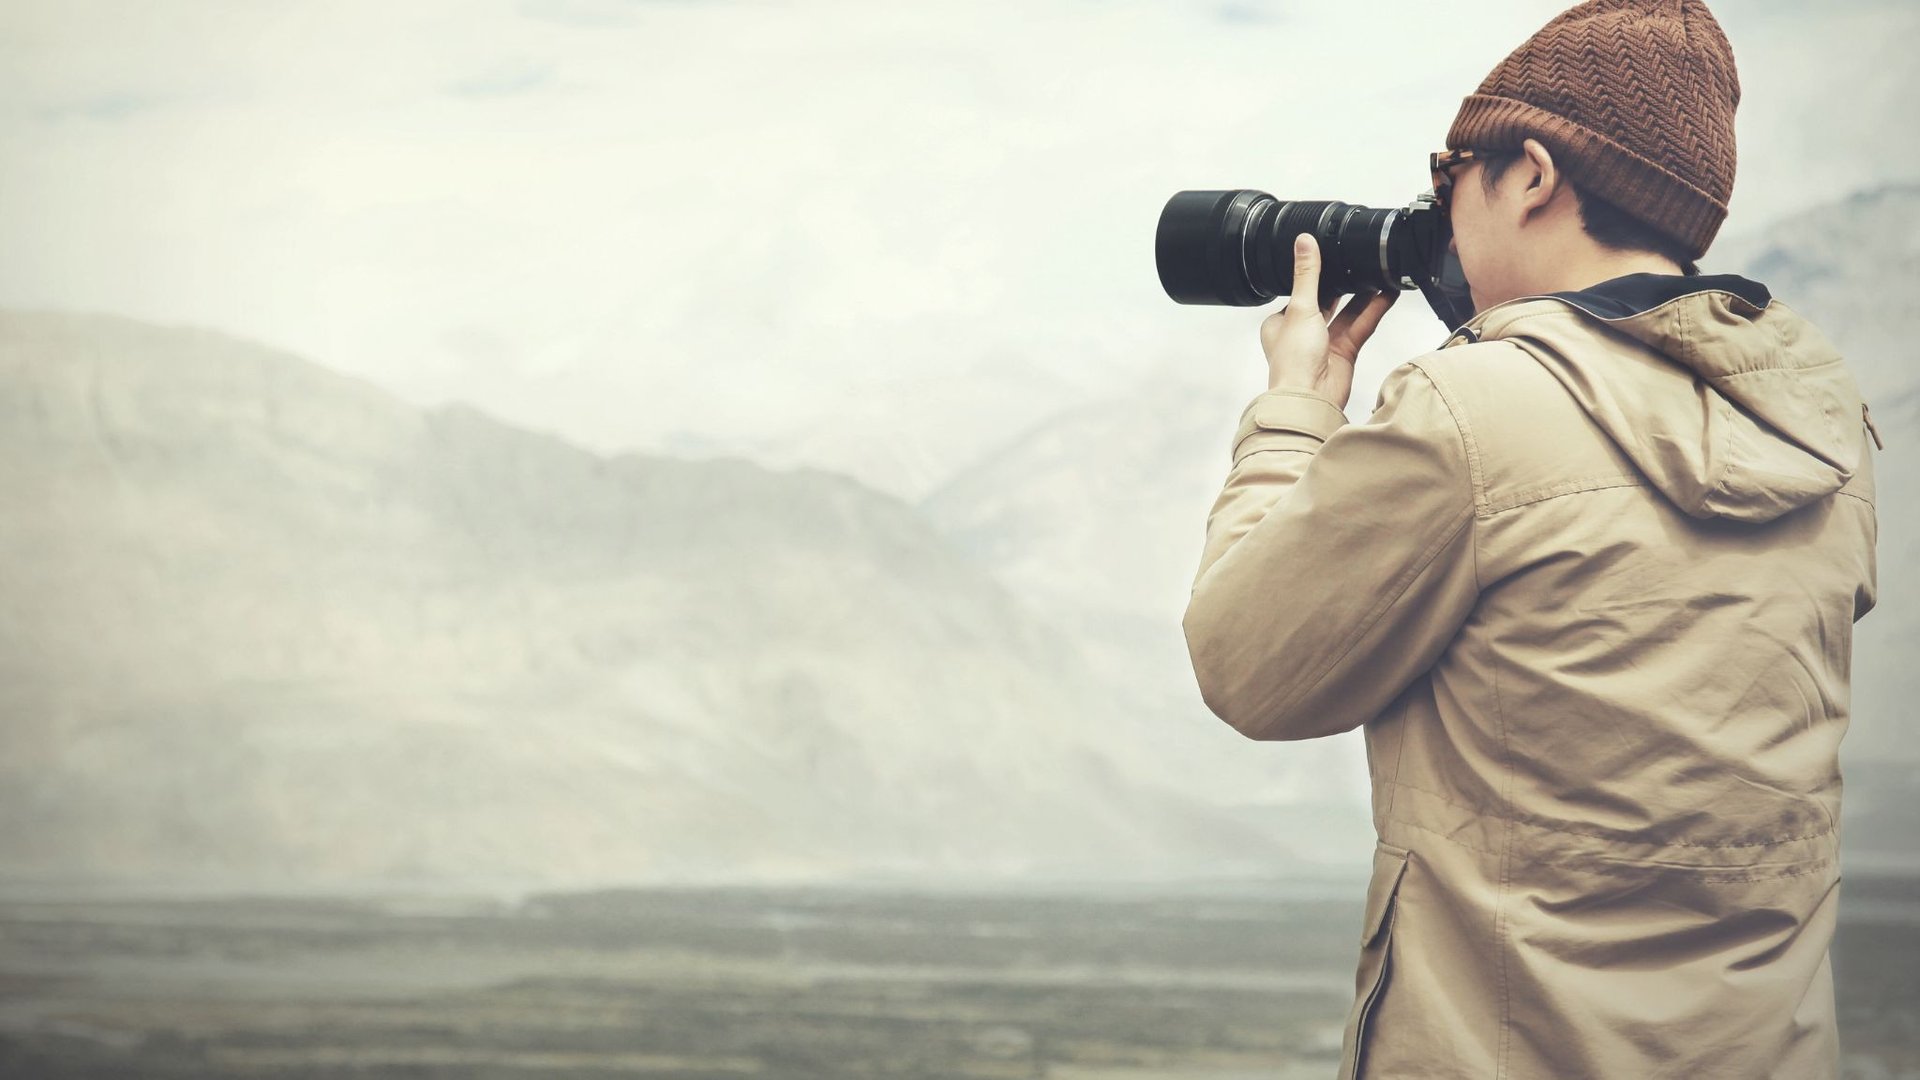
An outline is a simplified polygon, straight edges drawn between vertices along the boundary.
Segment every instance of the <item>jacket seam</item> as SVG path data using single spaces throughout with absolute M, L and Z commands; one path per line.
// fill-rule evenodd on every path
M 1513 501 L 1490 505 L 1483 516 L 1490 517 L 1524 506 L 1531 505 L 1563 496 L 1613 488 L 1646 486 L 1640 475 L 1615 473 L 1602 476 L 1566 481 L 1533 489 L 1511 497 Z
M 1718 867 L 1692 864 L 1626 859 L 1617 860 L 1621 866 L 1631 869 L 1647 865 L 1655 865 L 1689 871 L 1728 871 L 1724 873 L 1703 873 L 1695 879 L 1704 883 L 1728 883 L 1755 882 L 1820 873 L 1828 869 L 1832 863 L 1831 858 L 1820 858 L 1772 872 L 1760 873 L 1749 867 L 1734 866 Z M 1401 818 L 1388 818 L 1394 826 L 1429 834 L 1446 843 L 1487 856 L 1500 856 L 1504 854 L 1462 840 L 1456 835 L 1443 832 L 1421 823 Z M 1797 839 L 1813 839 L 1832 834 L 1824 832 Z M 1402 785 L 1414 790 L 1425 790 L 1409 785 Z
M 1824 873 L 1831 870 L 1835 860 L 1830 857 L 1823 857 L 1763 873 L 1750 867 L 1730 866 L 1719 867 L 1707 865 L 1626 859 L 1600 861 L 1615 863 L 1620 869 L 1631 871 L 1653 866 L 1690 872 L 1701 871 L 1691 879 L 1704 884 L 1753 883 Z M 1502 854 L 1467 842 L 1458 837 L 1419 823 L 1399 818 L 1391 818 L 1391 823 L 1398 828 L 1409 829 L 1431 835 L 1442 842 L 1486 856 L 1497 856 Z M 1506 1003 L 1509 999 L 1503 997 L 1503 1023 L 1511 1022 Z M 1504 1058 L 1508 1032 L 1503 1026 L 1501 1054 Z M 1586 859 L 1592 856 L 1579 855 L 1571 858 Z
M 1715 496 L 1725 491 L 1737 465 L 1733 446 L 1739 424 L 1725 422 L 1733 417 L 1733 406 L 1724 396 L 1716 394 L 1713 400 L 1722 420 L 1721 465 L 1716 476 L 1704 491 L 1701 503 L 1702 508 L 1709 507 Z M 1677 310 L 1676 329 L 1681 347 L 1691 356 L 1694 351 L 1694 337 L 1697 315 L 1691 305 Z
M 1513 786 L 1516 771 L 1507 720 L 1499 686 L 1500 656 L 1490 640 L 1487 644 L 1491 692 L 1498 722 L 1505 775 L 1502 794 L 1503 803 L 1508 812 L 1499 816 L 1504 818 L 1500 884 L 1496 894 L 1494 937 L 1493 945 L 1500 957 L 1501 1037 L 1496 1059 L 1496 1080 L 1507 1075 L 1512 1028 L 1511 1011 L 1511 981 L 1509 973 L 1510 935 L 1508 906 L 1514 836 L 1512 813 Z
M 1738 883 L 1750 883 L 1826 873 L 1830 871 L 1832 864 L 1829 859 L 1809 863 L 1803 867 L 1787 869 L 1776 873 L 1760 874 L 1701 875 L 1696 879 L 1703 883 L 1717 884 Z
M 1470 503 L 1474 510 L 1472 517 L 1472 532 L 1469 537 L 1476 591 L 1483 589 L 1479 555 L 1480 534 L 1476 520 L 1482 516 L 1486 502 L 1484 478 L 1477 443 L 1460 409 L 1456 405 L 1451 392 L 1440 379 L 1422 365 L 1416 362 L 1412 365 L 1424 376 L 1441 400 L 1454 424 L 1466 458 L 1468 470 L 1468 491 Z
M 1547 489 L 1537 489 L 1525 498 L 1509 503 L 1495 504 L 1481 516 L 1489 518 L 1520 508 L 1570 495 L 1627 487 L 1646 487 L 1645 481 L 1637 475 L 1616 475 L 1585 480 L 1568 481 Z M 1877 506 L 1874 500 L 1851 490 L 1836 489 L 1832 494 L 1851 498 L 1871 508 Z
M 1386 800 L 1386 805 L 1381 815 L 1391 820 L 1397 794 L 1397 787 L 1390 781 L 1395 780 L 1401 775 L 1408 743 L 1412 741 L 1407 738 L 1407 718 L 1412 713 L 1413 696 L 1416 691 L 1415 686 L 1410 686 L 1402 695 L 1402 706 L 1396 724 L 1400 733 Z M 1430 675 L 1427 684 L 1430 693 L 1431 687 Z
M 1448 834 L 1419 823 L 1399 818 L 1388 819 L 1395 825 L 1431 834 L 1437 838 L 1465 849 L 1489 856 L 1498 856 L 1502 853 L 1477 846 L 1466 842 L 1453 835 Z
M 1623 836 L 1602 834 L 1560 827 L 1529 818 L 1491 813 L 1484 808 L 1459 801 L 1443 793 L 1402 781 L 1391 781 L 1457 808 L 1547 831 L 1616 843 L 1644 843 L 1667 847 L 1686 847 L 1704 849 L 1726 849 L 1776 846 L 1785 843 L 1819 838 L 1835 835 L 1838 830 L 1831 828 L 1809 833 L 1747 841 L 1699 842 L 1680 840 L 1638 841 Z
M 1483 475 L 1477 443 L 1451 392 L 1440 378 L 1416 360 L 1410 365 L 1420 372 L 1442 401 L 1461 441 L 1463 451 L 1467 461 L 1470 499 L 1476 508 L 1485 503 Z
M 1269 447 L 1259 447 L 1246 451 L 1232 461 L 1232 465 L 1236 466 L 1242 463 L 1247 459 L 1261 453 L 1299 453 L 1311 456 L 1317 453 L 1317 449 L 1308 449 L 1291 446 L 1271 446 Z
M 1836 356 L 1835 358 L 1817 363 L 1794 367 L 1781 366 L 1750 368 L 1724 372 L 1720 374 L 1701 377 L 1711 382 L 1716 382 L 1760 374 L 1770 374 L 1782 372 L 1804 373 L 1846 364 L 1845 356 Z M 1776 333 L 1776 342 L 1780 335 Z
M 1707 882 L 1721 882 L 1730 880 L 1765 881 L 1819 872 L 1834 865 L 1836 859 L 1831 853 L 1786 863 L 1766 863 L 1751 865 L 1726 864 L 1722 865 L 1676 862 L 1658 859 L 1613 858 L 1600 853 L 1581 853 L 1567 857 L 1567 865 L 1600 872 L 1611 872 L 1617 870 L 1642 871 L 1653 868 L 1697 872 L 1696 880 Z

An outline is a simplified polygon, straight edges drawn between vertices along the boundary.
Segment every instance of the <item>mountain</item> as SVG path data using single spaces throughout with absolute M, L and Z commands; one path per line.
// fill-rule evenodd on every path
M 159 327 L 113 316 L 15 311 L 0 319 L 0 717 L 0 881 L 269 888 L 390 882 L 583 884 L 872 877 L 919 880 L 984 875 L 1132 877 L 1287 866 L 1288 850 L 1271 832 L 1205 805 L 1175 785 L 1140 731 L 1139 708 L 907 504 L 831 472 L 635 455 L 601 457 L 457 406 L 427 412 L 287 353 L 194 327 Z
M 1060 402 L 1076 396 L 1066 382 L 1039 365 L 1020 365 L 1013 356 L 996 356 L 993 361 L 971 365 L 965 371 L 949 371 L 920 360 L 885 378 L 876 378 L 839 396 L 830 420 L 808 419 L 763 433 L 741 432 L 724 441 L 678 436 L 660 449 L 689 448 L 689 457 L 721 453 L 761 462 L 799 462 L 856 478 L 867 485 L 911 501 L 920 498 L 944 480 L 1052 413 Z
M 1355 736 L 1270 747 L 1212 738 L 1208 726 L 1223 727 L 1197 699 L 1180 625 L 1209 507 L 1226 473 L 1226 444 L 1246 397 L 1160 380 L 1049 418 L 927 496 L 921 504 L 933 520 L 1035 609 L 1086 642 L 1105 676 L 1137 700 L 1153 702 L 1181 774 L 1211 777 L 1216 800 L 1281 821 L 1310 811 L 1323 818 L 1366 813 L 1365 770 Z M 1920 309 L 1894 299 L 1920 293 L 1920 185 L 1863 192 L 1720 244 L 1702 264 L 1706 272 L 1742 272 L 1770 285 L 1774 295 L 1815 320 L 1847 354 L 1887 446 L 1875 456 L 1881 530 L 1878 547 L 1881 606 L 1857 626 L 1853 722 L 1843 754 L 1849 761 L 1920 760 L 1903 729 L 1904 702 L 1920 699 L 1920 610 L 1913 602 L 1920 573 L 1920 376 L 1908 362 L 1911 342 L 1920 336 Z M 1864 768 L 1847 773 L 1862 806 L 1886 802 L 1866 794 L 1882 777 L 1906 774 Z M 1391 367 L 1398 343 L 1383 337 L 1368 364 Z M 1357 384 L 1349 413 L 1365 416 L 1373 393 Z M 1877 828 L 1860 833 L 1880 844 L 1895 833 Z M 1906 851 L 1920 856 L 1920 841 L 1907 837 Z
M 1040 617 L 1049 618 L 1082 644 L 1102 677 L 1148 707 L 1155 743 L 1177 774 L 1197 779 L 1218 803 L 1250 809 L 1288 805 L 1345 808 L 1358 828 L 1367 828 L 1364 799 L 1341 796 L 1366 780 L 1362 753 L 1335 740 L 1280 745 L 1249 742 L 1207 711 L 1194 686 L 1180 623 L 1201 547 L 1208 508 L 1227 470 L 1227 444 L 1243 402 L 1190 387 L 1168 387 L 1153 393 L 1101 401 L 1051 418 L 1014 443 L 934 491 L 920 504 L 932 520 L 988 567 Z M 1370 850 L 1371 840 L 1355 834 L 1351 839 Z

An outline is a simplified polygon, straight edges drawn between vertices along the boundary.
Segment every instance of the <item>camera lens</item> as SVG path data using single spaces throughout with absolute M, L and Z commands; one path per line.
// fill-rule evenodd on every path
M 1394 265 L 1404 260 L 1405 242 L 1396 242 L 1396 222 L 1404 219 L 1401 210 L 1371 208 L 1335 201 L 1281 201 L 1266 192 L 1245 189 L 1230 191 L 1181 191 L 1164 206 L 1155 237 L 1156 262 L 1161 284 L 1170 297 L 1181 303 L 1256 306 L 1292 292 L 1293 240 L 1300 233 L 1313 233 L 1321 251 L 1320 298 L 1323 303 L 1341 294 L 1413 287 L 1410 275 Z
M 1257 306 L 1273 296 L 1256 288 L 1245 256 L 1247 227 L 1256 208 L 1266 209 L 1277 201 L 1269 194 L 1252 190 L 1231 191 L 1184 191 L 1175 194 L 1166 204 L 1160 217 L 1155 243 L 1156 264 L 1163 288 L 1177 303 Z

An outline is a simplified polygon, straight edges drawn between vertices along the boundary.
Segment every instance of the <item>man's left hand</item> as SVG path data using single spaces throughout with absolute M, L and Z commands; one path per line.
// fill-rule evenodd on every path
M 1320 262 L 1317 240 L 1305 232 L 1296 241 L 1294 252 L 1293 294 L 1283 309 L 1270 314 L 1261 324 L 1260 335 L 1269 366 L 1269 390 L 1285 386 L 1317 391 L 1343 409 L 1350 397 L 1356 357 L 1400 292 L 1396 289 L 1380 293 L 1365 291 L 1353 295 L 1335 316 L 1337 297 L 1323 308 L 1318 305 Z

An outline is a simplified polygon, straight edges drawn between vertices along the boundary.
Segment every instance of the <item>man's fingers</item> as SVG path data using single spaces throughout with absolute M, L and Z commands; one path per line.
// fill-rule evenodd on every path
M 1319 255 L 1317 243 L 1310 233 L 1302 233 L 1296 238 L 1294 246 L 1294 267 L 1291 298 L 1286 309 L 1291 312 L 1298 308 L 1302 315 L 1320 309 L 1323 318 L 1330 313 L 1329 309 L 1321 308 L 1319 302 Z
M 1387 310 L 1392 306 L 1399 296 L 1399 290 L 1389 290 L 1381 293 L 1353 297 L 1343 309 L 1330 328 L 1330 337 L 1344 340 L 1352 354 L 1356 354 L 1377 328 Z
M 1336 332 L 1352 326 L 1363 310 L 1378 294 L 1377 290 L 1363 289 L 1350 297 L 1329 328 Z

